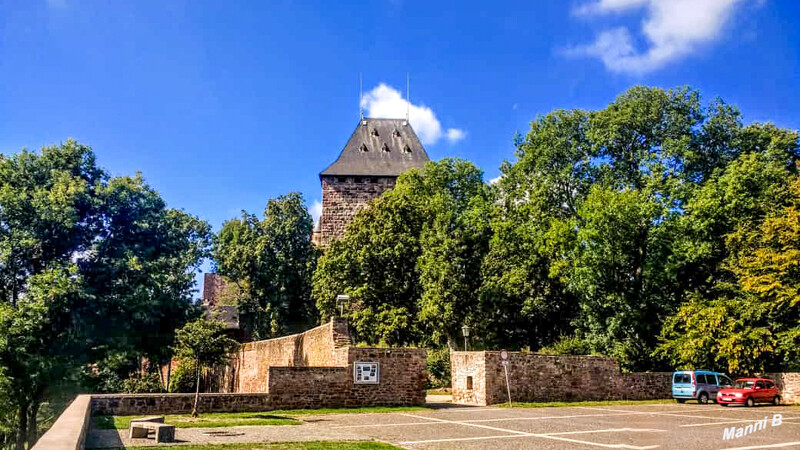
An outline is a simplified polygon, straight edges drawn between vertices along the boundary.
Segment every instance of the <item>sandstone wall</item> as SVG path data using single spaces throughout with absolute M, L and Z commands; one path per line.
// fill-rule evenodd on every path
M 326 176 L 321 178 L 322 188 L 322 213 L 318 227 L 313 237 L 315 243 L 324 247 L 330 244 L 330 242 L 343 236 L 345 227 L 353 218 L 357 211 L 363 208 L 372 200 L 394 186 L 396 177 L 336 177 Z
M 426 371 L 426 353 L 424 349 L 397 348 L 385 349 L 363 348 L 349 347 L 348 352 L 348 378 L 351 388 L 347 406 L 368 405 L 372 406 L 411 405 L 421 405 L 425 403 Z M 354 362 L 373 362 L 378 362 L 380 366 L 380 385 L 353 384 Z
M 346 354 L 343 350 L 350 342 L 345 319 L 334 318 L 331 322 L 299 334 L 273 339 L 248 343 L 242 346 L 225 377 L 231 380 L 220 384 L 234 392 L 268 392 L 269 367 L 333 367 L 346 365 Z
M 774 380 L 781 391 L 782 397 L 782 401 L 785 403 L 800 404 L 800 373 L 795 372 L 793 373 L 770 373 L 763 375 L 767 378 Z
M 412 349 L 376 349 L 352 348 L 347 349 L 348 361 L 347 365 L 342 367 L 273 367 L 269 369 L 269 392 L 275 404 L 282 408 L 358 407 L 369 406 L 403 406 L 422 405 L 425 401 L 425 367 L 426 355 L 424 350 Z M 354 366 L 355 362 L 378 362 L 380 369 L 380 384 L 355 384 L 354 379 Z
M 486 352 L 481 351 L 466 352 L 451 352 L 451 381 L 453 401 L 455 403 L 482 405 L 487 405 L 486 388 Z M 471 384 L 472 390 L 466 387 Z
M 671 391 L 672 372 L 637 372 L 635 373 L 623 373 L 620 381 L 619 392 L 619 398 L 626 400 L 636 400 L 667 399 L 672 398 Z
M 191 412 L 195 394 L 186 393 L 184 394 L 108 394 L 92 395 L 91 402 L 92 415 L 100 416 L 109 415 L 132 415 L 183 414 Z M 273 405 L 269 394 L 237 394 L 215 393 L 200 393 L 199 411 L 203 412 L 255 412 L 276 409 Z
M 201 393 L 200 410 L 208 412 L 248 412 L 290 409 L 334 407 L 400 406 L 422 405 L 425 401 L 425 351 L 420 349 L 377 349 L 349 347 L 338 349 L 345 363 L 338 367 L 317 367 L 299 366 L 267 367 L 265 393 Z M 92 396 L 92 412 L 96 415 L 133 415 L 178 414 L 191 412 L 194 394 L 108 394 Z M 354 366 L 355 362 L 378 362 L 380 369 L 380 384 L 355 384 L 354 379 Z
M 627 399 L 654 399 L 670 397 L 670 373 L 641 373 L 621 374 L 617 361 L 612 358 L 592 356 L 554 356 L 515 352 L 509 352 L 508 381 L 512 400 L 520 402 L 579 401 Z M 451 361 L 453 377 L 453 401 L 457 403 L 483 405 L 508 402 L 505 374 L 499 350 L 478 352 L 455 352 L 451 354 Z M 466 389 L 470 380 L 473 389 Z

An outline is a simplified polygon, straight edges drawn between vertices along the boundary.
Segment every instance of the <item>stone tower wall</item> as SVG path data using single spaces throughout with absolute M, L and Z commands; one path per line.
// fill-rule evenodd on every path
M 314 233 L 313 240 L 315 244 L 326 247 L 334 240 L 342 237 L 346 226 L 353 218 L 357 211 L 365 207 L 369 202 L 394 186 L 397 177 L 371 177 L 365 176 L 359 177 L 323 176 L 321 181 L 322 185 L 322 212 L 318 228 Z

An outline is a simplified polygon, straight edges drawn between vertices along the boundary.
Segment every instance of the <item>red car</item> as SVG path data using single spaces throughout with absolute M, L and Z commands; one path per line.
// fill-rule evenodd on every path
M 780 392 L 775 384 L 772 380 L 764 378 L 742 378 L 736 380 L 733 386 L 719 390 L 716 397 L 717 403 L 722 406 L 726 406 L 730 404 L 743 404 L 746 406 L 752 406 L 756 403 L 771 403 L 777 406 L 781 401 Z

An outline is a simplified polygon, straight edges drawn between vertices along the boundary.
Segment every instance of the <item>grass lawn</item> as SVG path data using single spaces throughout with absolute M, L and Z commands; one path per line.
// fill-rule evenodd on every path
M 366 407 L 362 408 L 336 408 L 289 410 L 277 410 L 265 412 L 225 413 L 201 413 L 197 419 L 188 414 L 172 415 L 165 415 L 165 423 L 174 425 L 178 428 L 245 426 L 296 425 L 302 424 L 298 417 L 313 415 L 353 413 L 377 413 L 398 412 L 419 411 L 428 409 L 423 407 Z M 94 427 L 98 429 L 129 429 L 131 419 L 144 416 L 102 416 L 94 417 Z
M 652 404 L 677 404 L 674 399 L 661 399 L 659 400 L 622 400 L 600 401 L 559 402 L 513 402 L 513 407 L 526 408 L 561 407 L 594 406 L 623 405 Z M 502 404 L 491 405 L 498 407 L 508 407 L 508 403 L 500 403 Z
M 426 391 L 427 395 L 450 395 L 453 393 L 438 389 L 429 389 Z
M 233 444 L 211 445 L 183 445 L 179 446 L 180 450 L 392 450 L 400 448 L 388 444 L 377 442 L 321 442 L 276 443 L 264 444 Z M 126 447 L 130 449 L 151 450 L 155 447 Z

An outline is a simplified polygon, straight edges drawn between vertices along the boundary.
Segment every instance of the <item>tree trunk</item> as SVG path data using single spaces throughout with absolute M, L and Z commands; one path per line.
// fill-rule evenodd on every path
M 25 443 L 27 436 L 28 429 L 27 425 L 28 421 L 28 404 L 20 404 L 18 411 L 18 419 L 17 438 L 15 444 L 15 450 L 25 450 Z
M 34 401 L 31 405 L 28 412 L 29 417 L 27 427 L 28 427 L 27 436 L 28 448 L 32 447 L 38 439 L 38 425 L 37 421 L 38 411 L 40 404 L 38 401 Z
M 171 372 L 172 358 L 170 358 L 167 365 L 167 372 L 166 381 L 165 392 L 170 392 L 170 384 Z
M 192 417 L 198 417 L 198 404 L 199 400 L 200 380 L 200 369 L 201 365 L 197 361 L 196 372 L 196 390 L 194 404 L 192 413 Z

